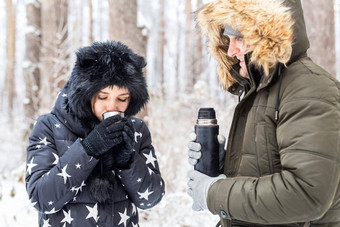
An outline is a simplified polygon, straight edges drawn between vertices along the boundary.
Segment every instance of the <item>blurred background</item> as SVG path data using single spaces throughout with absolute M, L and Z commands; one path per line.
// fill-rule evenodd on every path
M 38 213 L 32 208 L 26 193 L 24 179 L 27 140 L 35 120 L 39 115 L 50 112 L 57 94 L 69 76 L 74 64 L 76 50 L 95 41 L 117 40 L 123 42 L 137 53 L 145 57 L 148 63 L 145 72 L 151 99 L 147 107 L 139 116 L 145 120 L 150 128 L 162 175 L 166 182 L 166 194 L 160 204 L 150 210 L 140 211 L 140 227 L 166 226 L 176 227 L 203 226 L 214 226 L 219 219 L 208 212 L 191 212 L 191 199 L 186 193 L 187 171 L 191 168 L 187 163 L 187 148 L 188 134 L 193 128 L 199 107 L 215 107 L 221 134 L 227 136 L 234 108 L 237 103 L 237 98 L 225 92 L 219 85 L 216 72 L 216 64 L 207 52 L 205 38 L 200 35 L 195 23 L 195 11 L 210 0 L 26 0 L 0 0 L 0 76 L 0 226 L 37 226 Z M 322 66 L 335 77 L 340 78 L 340 0 L 302 0 L 311 47 L 308 53 L 313 60 Z

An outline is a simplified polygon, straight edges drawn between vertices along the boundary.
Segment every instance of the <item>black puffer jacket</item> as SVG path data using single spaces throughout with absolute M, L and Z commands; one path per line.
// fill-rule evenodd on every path
M 54 108 L 51 113 L 39 117 L 30 136 L 27 151 L 27 162 L 26 185 L 29 198 L 34 206 L 39 212 L 39 226 L 118 226 L 138 226 L 138 213 L 136 208 L 145 209 L 155 206 L 161 199 L 164 194 L 164 182 L 161 177 L 154 149 L 151 143 L 151 134 L 143 121 L 135 117 L 131 117 L 135 130 L 135 142 L 132 162 L 127 170 L 119 170 L 114 168 L 106 174 L 114 188 L 111 201 L 104 204 L 98 202 L 92 197 L 90 190 L 93 179 L 100 171 L 99 160 L 88 155 L 80 142 L 91 130 L 75 116 L 76 110 L 70 111 L 70 102 L 69 95 L 75 93 L 70 83 L 77 80 L 74 71 L 71 79 L 64 87 L 58 97 Z

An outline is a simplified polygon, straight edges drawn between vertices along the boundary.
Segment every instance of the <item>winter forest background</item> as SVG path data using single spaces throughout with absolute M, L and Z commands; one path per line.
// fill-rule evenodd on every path
M 95 41 L 120 40 L 147 59 L 146 74 L 151 100 L 146 109 L 141 115 L 150 127 L 162 174 L 166 182 L 166 194 L 160 204 L 150 210 L 140 211 L 140 223 L 142 227 L 168 226 L 175 227 L 214 226 L 219 219 L 208 212 L 191 212 L 192 201 L 186 193 L 187 171 L 191 168 L 187 163 L 187 148 L 188 134 L 193 128 L 199 107 L 215 107 L 221 134 L 227 135 L 236 99 L 222 90 L 218 83 L 215 63 L 207 52 L 204 38 L 195 30 L 194 11 L 210 0 L 56 0 L 0 0 L 0 76 L 0 221 L 0 226 L 37 226 L 37 212 L 31 207 L 26 194 L 23 179 L 25 172 L 25 149 L 31 128 L 37 116 L 50 111 L 60 88 L 68 78 L 74 63 L 76 50 Z M 309 53 L 313 60 L 323 66 L 335 77 L 340 78 L 340 0 L 303 0 L 306 22 L 311 44 Z

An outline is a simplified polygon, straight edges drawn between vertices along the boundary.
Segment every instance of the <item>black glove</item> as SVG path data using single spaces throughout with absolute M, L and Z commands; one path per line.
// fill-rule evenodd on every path
M 133 125 L 130 119 L 122 119 L 125 123 L 124 128 L 122 132 L 123 137 L 123 141 L 121 145 L 119 147 L 115 148 L 115 152 L 113 154 L 115 157 L 116 165 L 118 169 L 125 169 L 128 167 L 132 160 L 132 156 L 134 144 L 135 143 L 134 138 L 134 134 L 135 130 Z
M 121 121 L 121 117 L 119 115 L 115 115 L 104 120 L 95 127 L 90 133 L 82 142 L 84 148 L 88 154 L 97 158 L 115 146 L 119 144 L 123 141 L 123 137 L 122 132 L 124 128 L 125 123 Z

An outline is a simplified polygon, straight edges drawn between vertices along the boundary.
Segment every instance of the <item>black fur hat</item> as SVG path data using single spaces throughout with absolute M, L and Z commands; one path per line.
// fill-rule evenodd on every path
M 89 46 L 80 48 L 77 53 L 77 59 L 70 78 L 67 85 L 69 88 L 68 103 L 69 111 L 80 120 L 84 127 L 89 128 L 93 128 L 95 123 L 98 121 L 92 112 L 91 103 L 91 98 L 100 90 L 106 87 L 115 85 L 119 87 L 124 87 L 128 89 L 130 93 L 130 103 L 124 115 L 135 115 L 142 109 L 149 99 L 146 82 L 142 71 L 146 64 L 144 58 L 136 54 L 123 43 L 114 41 L 108 41 L 106 42 L 96 42 Z

